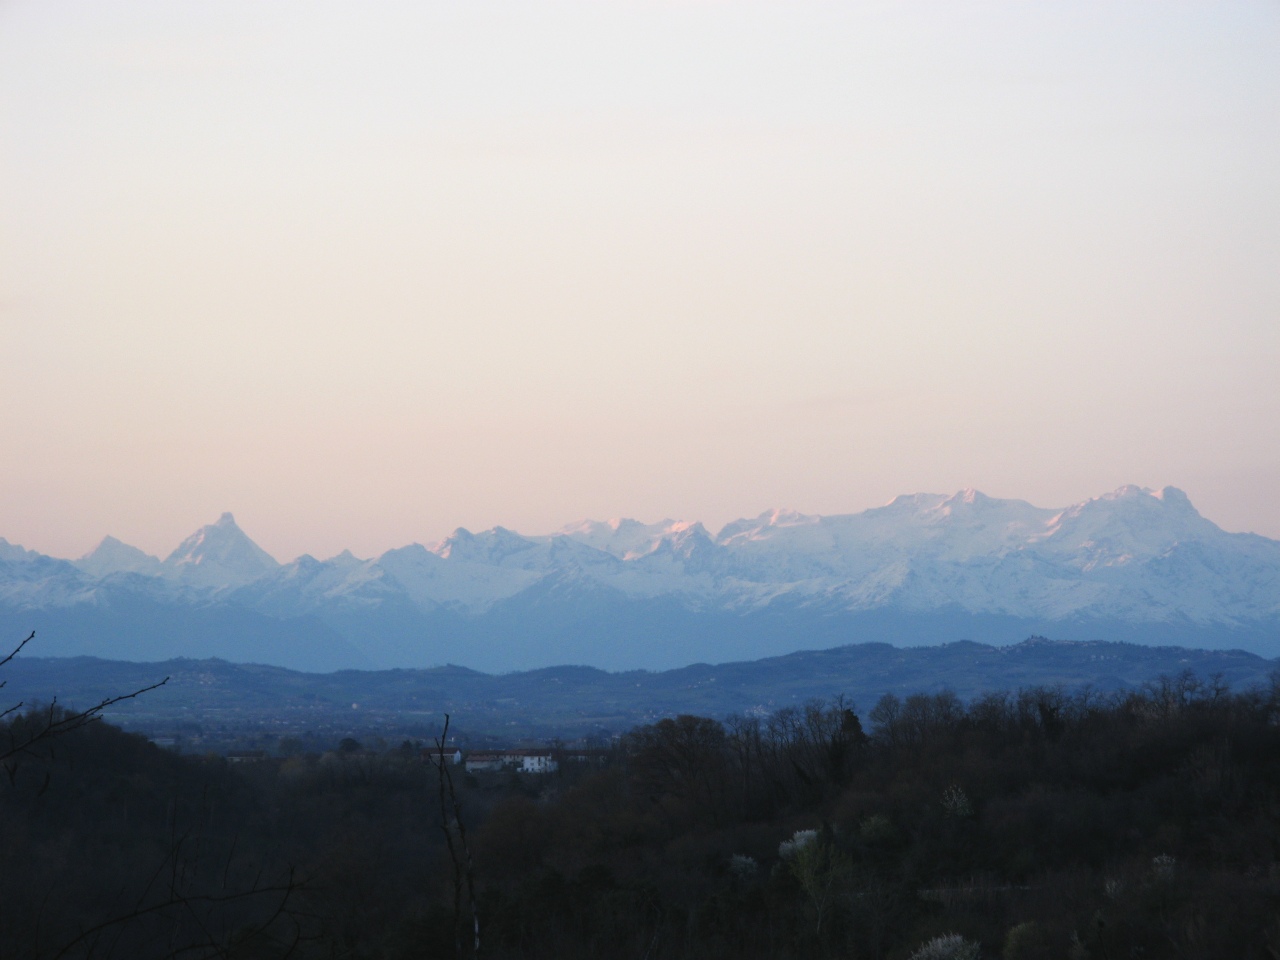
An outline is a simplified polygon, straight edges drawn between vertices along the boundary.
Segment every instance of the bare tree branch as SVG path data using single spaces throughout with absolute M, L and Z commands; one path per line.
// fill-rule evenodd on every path
M 230 894 L 172 895 L 169 899 L 144 907 L 140 907 L 127 914 L 104 921 L 83 931 L 74 939 L 63 945 L 52 960 L 59 960 L 80 944 L 114 927 L 175 907 L 189 908 L 196 904 L 217 905 L 241 902 L 249 898 L 281 893 L 282 899 L 265 923 L 258 927 L 263 930 L 283 913 L 289 897 L 302 887 L 291 868 L 287 882 Z M 215 943 L 188 946 L 184 949 L 218 949 Z
M 18 646 L 7 655 L 0 659 L 0 667 L 2 667 L 16 657 L 21 651 L 35 636 L 34 629 Z M 0 686 L 4 686 L 1 682 Z
M 72 713 L 59 713 L 56 698 L 47 708 L 42 726 L 30 731 L 24 731 L 24 736 L 15 737 L 11 728 L 8 746 L 0 747 L 0 764 L 22 754 L 30 754 L 37 744 L 66 734 L 101 719 L 102 711 L 113 705 L 136 697 L 165 685 L 170 678 L 166 677 L 161 681 L 139 689 L 131 693 L 105 699 L 85 710 Z
M 480 946 L 480 927 L 474 881 L 474 866 L 466 835 L 466 828 L 461 816 L 461 810 L 445 755 L 445 746 L 450 719 L 446 712 L 444 726 L 440 737 L 436 740 L 441 828 L 445 836 L 447 847 L 454 870 L 454 897 L 455 953 L 460 958 L 464 955 L 462 940 L 461 902 L 464 878 L 470 907 L 473 935 L 472 956 L 478 955 Z M 460 857 L 454 842 L 453 832 L 456 828 L 462 853 Z M 450 804 L 452 808 L 452 821 L 450 817 Z

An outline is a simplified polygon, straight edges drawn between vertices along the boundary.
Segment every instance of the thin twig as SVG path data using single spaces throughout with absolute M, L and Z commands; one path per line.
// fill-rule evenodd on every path
M 19 743 L 11 739 L 8 747 L 0 749 L 0 763 L 20 754 L 30 754 L 32 748 L 43 741 L 61 736 L 101 719 L 101 712 L 112 705 L 132 699 L 165 685 L 171 677 L 166 677 L 160 681 L 130 693 L 104 699 L 95 705 L 83 711 L 58 715 L 56 698 L 49 706 L 43 726 L 28 735 Z

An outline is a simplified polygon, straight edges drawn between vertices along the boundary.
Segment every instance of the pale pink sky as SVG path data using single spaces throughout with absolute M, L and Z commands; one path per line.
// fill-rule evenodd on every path
M 539 533 L 583 517 L 700 518 L 710 527 L 781 504 L 817 514 L 858 511 L 902 493 L 970 487 L 1057 507 L 1130 483 L 1179 486 L 1222 527 L 1280 537 L 1280 10 L 1270 2 L 949 3 L 398 2 L 10 0 L 0 6 L 0 532 L 1 537 L 59 556 L 81 555 L 108 532 L 159 554 L 226 509 L 274 556 L 380 550 L 497 524 Z

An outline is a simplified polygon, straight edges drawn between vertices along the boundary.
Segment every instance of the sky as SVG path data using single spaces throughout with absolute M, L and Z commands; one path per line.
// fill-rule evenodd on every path
M 278 559 L 350 549 L 363 556 L 464 528 L 544 533 L 581 518 L 700 519 L 710 528 L 778 506 L 825 514 L 861 511 L 904 493 L 965 489 L 1059 507 L 1129 484 L 1180 487 L 1219 526 L 1280 538 L 1280 5 L 1273 2 L 808 2 L 236 0 L 0 0 L 0 537 L 57 556 L 81 556 L 108 533 L 160 555 L 225 510 Z

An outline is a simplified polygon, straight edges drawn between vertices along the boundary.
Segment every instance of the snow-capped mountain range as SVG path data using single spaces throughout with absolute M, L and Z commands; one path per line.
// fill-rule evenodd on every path
M 302 668 L 425 666 L 445 662 L 501 671 L 570 662 L 606 667 L 666 668 L 700 660 L 720 662 L 869 639 L 915 645 L 962 639 L 1010 644 L 1036 633 L 1063 639 L 1102 639 L 1240 647 L 1272 657 L 1280 652 L 1280 540 L 1225 532 L 1199 514 L 1183 492 L 1172 487 L 1154 491 L 1129 486 L 1060 510 L 963 491 L 953 495 L 915 494 L 858 514 L 814 517 L 780 509 L 730 523 L 715 535 L 691 522 L 583 521 L 546 536 L 523 536 L 500 527 L 476 534 L 463 529 L 431 547 L 414 544 L 365 560 L 345 552 L 322 562 L 307 555 L 281 565 L 244 534 L 229 513 L 193 534 L 163 561 L 108 536 L 93 552 L 73 562 L 46 557 L 0 540 L 0 622 L 13 634 L 41 626 L 45 654 L 88 653 L 120 660 L 211 655 Z

